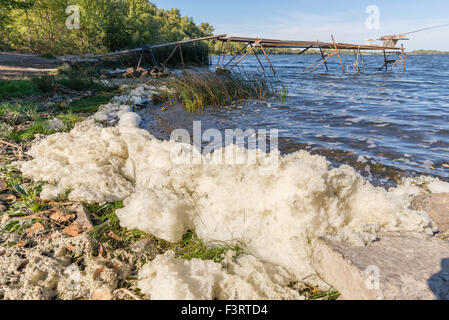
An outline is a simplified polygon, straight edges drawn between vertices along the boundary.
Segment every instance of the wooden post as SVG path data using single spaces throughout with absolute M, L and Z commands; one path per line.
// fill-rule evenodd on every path
M 334 53 L 330 54 L 320 63 L 313 69 L 311 70 L 311 74 L 312 73 L 320 66 L 324 63 L 326 63 L 329 59 L 335 55 L 337 55 L 337 53 Z
M 221 66 L 219 65 L 224 64 L 226 55 L 227 53 L 227 49 L 228 51 L 230 41 L 228 40 L 227 39 L 226 44 L 223 50 L 223 48 L 222 46 L 223 52 L 223 58 L 221 63 L 221 55 L 218 62 L 218 66 Z
M 312 48 L 312 46 L 310 46 L 306 48 L 299 53 L 297 54 L 300 55 L 301 55 L 308 51 L 308 50 Z
M 247 50 L 247 52 L 233 65 L 230 69 L 230 71 L 234 69 L 245 57 L 249 55 L 251 50 Z M 260 45 L 261 40 L 259 39 L 253 44 L 257 46 L 259 43 Z
M 179 49 L 180 53 L 181 60 L 183 67 L 185 63 L 184 62 L 183 54 L 182 49 L 182 48 L 181 44 L 178 44 Z
M 276 75 L 276 72 L 268 56 L 268 55 L 265 50 L 263 46 L 263 45 L 260 44 L 260 47 L 263 52 L 266 59 L 267 60 L 274 75 Z
M 336 53 L 338 57 L 341 67 L 343 73 L 345 73 L 344 66 L 343 66 L 341 58 L 339 53 L 337 44 L 335 42 L 333 34 L 331 37 L 332 37 L 332 41 L 336 51 Z
M 140 68 L 144 53 L 144 50 L 142 50 L 138 63 L 136 71 L 138 71 Z
M 356 66 L 357 72 L 358 73 L 360 72 L 359 61 L 359 57 L 356 50 L 354 48 L 353 52 L 356 59 L 355 63 L 353 64 Z
M 258 56 L 258 55 L 254 48 L 251 44 L 249 44 L 253 52 L 261 67 L 264 73 L 266 72 L 266 71 Z
M 153 64 L 153 65 L 157 67 L 158 65 L 157 61 L 155 57 L 152 49 L 149 49 L 149 51 Z
M 360 47 L 359 45 L 358 52 L 362 63 L 363 69 L 363 71 L 366 72 L 366 69 L 365 64 L 363 58 L 363 56 L 360 49 Z
M 406 63 L 405 54 L 404 47 L 405 46 L 401 45 L 402 53 L 403 67 L 404 65 L 404 72 L 406 72 Z
M 224 68 L 226 68 L 235 58 L 247 48 L 248 44 L 246 44 L 243 48 L 238 51 L 237 54 L 236 54 L 231 58 L 232 59 L 225 64 L 227 65 L 224 65 Z
M 304 72 L 311 68 L 321 61 L 324 60 L 323 57 L 319 59 L 307 67 L 303 69 L 303 73 Z M 333 53 L 332 56 L 336 54 L 334 53 Z M 320 66 L 322 64 L 321 62 Z
M 166 65 L 173 55 L 174 55 L 178 48 L 176 45 L 175 47 L 171 53 L 170 53 L 169 57 L 165 60 L 164 65 Z
M 325 57 L 322 49 L 320 46 L 320 52 L 323 60 L 325 60 Z M 327 61 L 324 61 L 324 62 L 327 72 L 329 71 L 327 63 Z

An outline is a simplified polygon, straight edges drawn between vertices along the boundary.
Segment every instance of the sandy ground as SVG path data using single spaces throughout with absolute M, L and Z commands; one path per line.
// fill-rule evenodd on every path
M 40 55 L 31 53 L 15 52 L 0 52 L 0 79 L 16 79 L 34 76 L 56 71 L 61 62 L 56 59 L 47 59 L 40 57 Z

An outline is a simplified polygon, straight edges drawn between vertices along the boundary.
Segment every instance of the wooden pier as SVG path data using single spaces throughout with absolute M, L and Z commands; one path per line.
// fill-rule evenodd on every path
M 155 67 L 164 67 L 178 50 L 180 54 L 182 63 L 184 62 L 182 49 L 182 45 L 213 40 L 222 42 L 222 49 L 218 61 L 217 69 L 230 71 L 237 67 L 248 55 L 254 54 L 264 73 L 266 69 L 258 54 L 263 54 L 272 72 L 276 75 L 276 71 L 269 57 L 269 52 L 265 49 L 274 48 L 280 48 L 303 49 L 297 53 L 299 55 L 303 54 L 312 49 L 319 50 L 321 57 L 312 64 L 302 70 L 305 71 L 313 72 L 323 65 L 329 71 L 328 61 L 334 57 L 338 58 L 342 73 L 352 70 L 357 73 L 365 70 L 363 58 L 363 52 L 372 51 L 383 52 L 384 60 L 384 65 L 379 68 L 379 70 L 388 70 L 389 66 L 392 68 L 402 65 L 404 72 L 406 71 L 405 50 L 404 46 L 397 47 L 398 41 L 409 40 L 403 36 L 386 36 L 379 39 L 383 41 L 383 45 L 365 44 L 361 45 L 357 44 L 337 43 L 332 35 L 331 42 L 309 41 L 296 41 L 258 38 L 236 37 L 229 37 L 225 34 L 154 45 L 145 45 L 140 48 L 98 55 L 89 55 L 78 57 L 75 59 L 97 60 L 102 58 L 133 53 L 141 53 L 137 67 L 138 71 L 145 53 L 150 56 Z M 153 53 L 153 48 L 172 47 L 174 48 L 164 62 L 157 62 Z M 345 69 L 341 57 L 341 50 L 348 51 L 352 51 L 356 61 Z M 236 53 L 231 53 L 229 49 L 231 43 L 243 44 L 242 48 Z M 226 61 L 226 56 L 230 56 L 230 60 Z M 397 57 L 391 59 L 392 55 Z
M 223 43 L 224 55 L 220 55 L 218 64 L 220 68 L 232 70 L 240 64 L 251 53 L 255 55 L 263 71 L 266 71 L 259 57 L 256 49 L 260 49 L 274 74 L 276 72 L 267 53 L 266 48 L 281 48 L 304 49 L 297 54 L 303 54 L 312 49 L 318 49 L 322 57 L 302 71 L 314 72 L 323 64 L 328 72 L 329 68 L 327 62 L 333 57 L 337 57 L 343 73 L 349 70 L 344 67 L 340 54 L 342 50 L 349 51 L 353 51 L 356 60 L 352 66 L 353 70 L 358 73 L 364 68 L 363 51 L 376 51 L 383 52 L 384 58 L 384 65 L 379 70 L 385 69 L 387 71 L 390 64 L 393 68 L 402 64 L 404 72 L 406 71 L 405 50 L 404 46 L 396 47 L 397 42 L 401 40 L 409 40 L 404 38 L 383 37 L 384 45 L 362 45 L 342 43 L 337 43 L 331 35 L 332 42 L 308 41 L 295 41 L 257 38 L 229 37 L 224 36 L 217 39 Z M 233 55 L 227 51 L 231 42 L 245 44 L 245 46 L 238 52 Z M 225 62 L 225 54 L 231 55 L 231 59 Z M 396 59 L 390 59 L 391 54 L 400 57 Z M 325 50 L 332 51 L 325 54 Z

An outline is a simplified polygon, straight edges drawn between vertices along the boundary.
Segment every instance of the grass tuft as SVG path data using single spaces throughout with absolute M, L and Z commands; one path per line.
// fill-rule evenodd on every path
M 32 80 L 0 80 L 0 100 L 17 98 L 33 96 L 43 94 L 36 87 Z
M 97 112 L 100 106 L 109 103 L 114 96 L 114 93 L 100 93 L 100 94 L 83 98 L 70 104 L 67 109 L 74 113 L 92 113 Z
M 91 232 L 93 238 L 101 243 L 107 243 L 116 249 L 123 248 L 143 239 L 154 239 L 158 245 L 161 254 L 170 251 L 174 251 L 177 257 L 183 259 L 190 260 L 194 259 L 209 260 L 217 262 L 221 262 L 225 253 L 230 250 L 234 250 L 238 255 L 244 252 L 239 246 L 210 246 L 197 237 L 195 233 L 190 231 L 185 234 L 181 242 L 173 244 L 137 230 L 129 230 L 120 226 L 120 222 L 115 213 L 116 210 L 123 207 L 123 202 L 117 202 L 104 205 L 85 205 L 97 218 L 97 224 Z
M 253 99 L 264 100 L 274 96 L 282 96 L 286 89 L 279 88 L 277 81 L 262 75 L 243 72 L 234 73 L 228 72 L 217 73 L 209 71 L 194 71 L 188 70 L 179 75 L 166 79 L 160 81 L 158 92 L 160 101 L 167 102 L 173 105 L 179 102 L 183 104 L 188 111 L 200 110 L 207 106 L 221 106 L 230 105 L 238 101 L 249 99 Z

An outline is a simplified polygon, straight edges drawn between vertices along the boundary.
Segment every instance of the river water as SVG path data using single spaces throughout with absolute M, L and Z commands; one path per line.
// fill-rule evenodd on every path
M 314 73 L 301 71 L 318 59 L 318 55 L 279 55 L 269 57 L 277 70 L 277 77 L 288 90 L 287 96 L 282 100 L 274 99 L 267 101 L 251 101 L 235 106 L 215 108 L 206 108 L 202 113 L 187 113 L 179 106 L 162 111 L 160 107 L 152 107 L 142 112 L 148 130 L 158 138 L 168 139 L 173 129 L 184 128 L 192 132 L 192 121 L 202 121 L 202 130 L 213 129 L 278 129 L 281 152 L 288 153 L 303 149 L 326 156 L 334 165 L 349 164 L 355 167 L 365 176 L 377 184 L 391 184 L 397 175 L 433 175 L 449 181 L 449 55 L 407 56 L 407 73 L 402 72 L 402 65 L 392 71 L 378 71 L 383 63 L 383 56 L 376 55 L 364 56 L 365 72 L 358 74 L 352 72 L 342 73 L 337 57 L 329 61 L 329 73 L 323 66 Z M 241 65 L 247 71 L 261 72 L 260 67 L 255 57 L 249 56 Z M 344 55 L 342 59 L 345 66 L 351 66 L 355 60 L 354 56 Z M 217 62 L 216 56 L 212 61 Z

